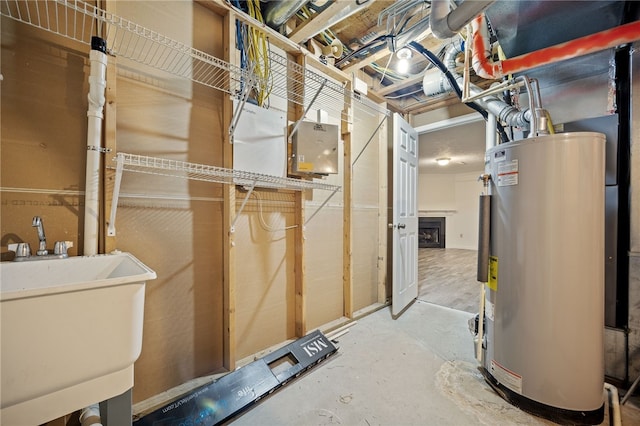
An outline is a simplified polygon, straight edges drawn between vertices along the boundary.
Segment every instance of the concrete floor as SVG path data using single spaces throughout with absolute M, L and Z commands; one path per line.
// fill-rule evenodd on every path
M 235 426 L 252 425 L 428 425 L 552 425 L 552 423 L 527 414 L 505 402 L 492 391 L 479 374 L 473 352 L 472 338 L 466 322 L 473 314 L 428 303 L 418 300 L 397 320 L 392 319 L 388 308 L 380 310 L 360 320 L 350 328 L 348 333 L 338 338 L 338 353 L 303 376 L 285 386 L 231 422 Z M 630 401 L 623 408 L 623 425 L 640 425 L 640 412 Z M 603 424 L 610 424 L 607 417 Z

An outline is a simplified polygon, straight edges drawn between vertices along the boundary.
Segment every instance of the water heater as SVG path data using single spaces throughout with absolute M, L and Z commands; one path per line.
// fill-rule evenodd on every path
M 482 363 L 482 369 L 486 379 L 502 397 L 525 411 L 563 423 L 582 424 L 601 424 L 604 414 L 604 348 L 604 244 L 605 136 L 599 133 L 582 132 L 549 135 L 498 145 L 487 152 L 486 173 L 491 175 L 490 263 L 485 303 L 485 340 Z

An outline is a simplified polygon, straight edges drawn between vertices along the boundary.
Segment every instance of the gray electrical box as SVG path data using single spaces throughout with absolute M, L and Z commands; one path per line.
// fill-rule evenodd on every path
M 338 157 L 339 127 L 335 125 L 311 122 L 301 122 L 297 130 L 292 137 L 292 173 L 334 174 L 338 173 Z

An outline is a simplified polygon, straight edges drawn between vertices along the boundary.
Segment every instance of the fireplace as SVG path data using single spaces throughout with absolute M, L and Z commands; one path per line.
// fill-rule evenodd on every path
M 419 248 L 445 248 L 445 217 L 419 217 L 418 229 L 419 243 Z

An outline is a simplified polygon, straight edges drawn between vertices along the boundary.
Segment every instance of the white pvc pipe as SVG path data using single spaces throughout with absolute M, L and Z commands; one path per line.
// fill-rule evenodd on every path
M 84 255 L 93 255 L 98 253 L 99 213 L 100 162 L 102 148 L 101 141 L 101 134 L 103 115 L 103 109 L 105 102 L 106 72 L 107 58 L 105 53 L 94 48 L 92 40 L 92 49 L 90 53 L 90 69 L 88 103 L 87 155 L 85 183 L 85 206 L 84 229 Z
M 485 133 L 486 141 L 486 152 L 497 145 L 497 123 L 496 116 L 488 111 L 488 115 L 486 123 L 486 135 Z
M 609 404 L 612 414 L 612 419 L 610 419 L 610 425 L 617 426 L 622 426 L 619 399 L 617 389 L 616 387 L 608 383 L 604 383 L 604 388 L 608 393 Z
M 102 426 L 101 421 L 99 408 L 99 404 L 96 403 L 81 410 L 79 418 L 82 426 Z
M 100 165 L 100 158 L 102 151 L 101 135 L 103 115 L 103 109 L 105 102 L 106 74 L 107 59 L 105 41 L 93 36 L 91 45 L 90 58 L 90 67 L 88 105 L 87 153 L 85 183 L 85 206 L 83 255 L 94 255 L 98 253 L 99 211 Z M 94 404 L 81 410 L 80 419 L 82 426 L 102 426 L 100 417 L 99 404 Z

